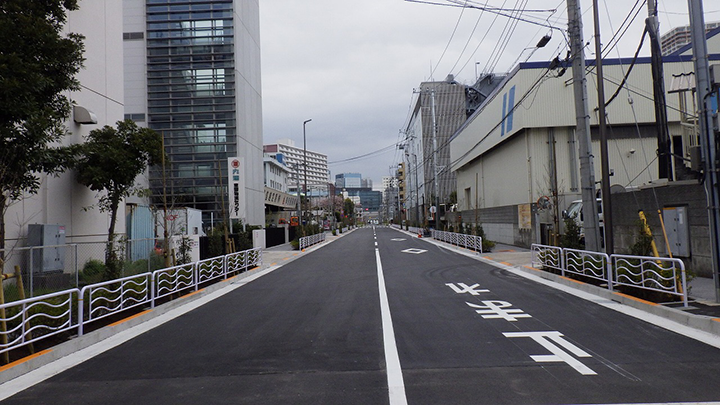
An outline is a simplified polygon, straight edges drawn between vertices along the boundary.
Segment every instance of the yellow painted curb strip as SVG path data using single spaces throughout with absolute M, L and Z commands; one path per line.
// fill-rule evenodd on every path
M 659 304 L 638 298 L 622 293 L 617 292 L 613 292 L 613 294 L 615 294 L 632 300 L 650 305 L 655 306 L 656 306 Z
M 178 298 L 181 299 L 182 299 L 190 297 L 197 294 L 205 291 L 205 289 L 201 289 L 197 291 L 192 292 L 181 297 Z
M 52 352 L 52 349 L 47 349 L 40 352 L 36 353 L 15 361 L 4 366 L 0 366 L 0 372 L 2 372 L 9 369 L 26 362 L 33 359 L 41 356 L 48 353 Z
M 113 323 L 109 325 L 110 327 L 118 325 L 148 313 L 153 311 L 150 309 L 131 316 L 123 319 L 119 321 Z

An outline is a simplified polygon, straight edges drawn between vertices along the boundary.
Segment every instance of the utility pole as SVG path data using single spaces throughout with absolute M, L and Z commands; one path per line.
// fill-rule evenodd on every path
M 718 176 L 718 157 L 717 140 L 713 131 L 711 114 L 707 98 L 711 94 L 710 83 L 710 77 L 702 0 L 688 0 L 694 65 L 696 80 L 696 88 L 700 133 L 700 141 L 703 154 L 705 178 L 704 182 L 707 198 L 713 274 L 716 293 L 716 301 L 720 303 L 720 184 Z
M 307 178 L 307 158 L 306 135 L 306 124 L 312 121 L 312 119 L 308 119 L 303 122 L 303 149 L 304 171 L 304 190 L 305 196 L 307 201 L 309 201 L 308 193 Z M 302 219 L 299 220 L 302 226 Z
M 600 141 L 601 159 L 601 174 L 602 206 L 603 210 L 605 252 L 609 255 L 614 253 L 613 226 L 611 207 L 609 160 L 607 136 L 603 69 L 602 64 L 602 47 L 600 37 L 599 13 L 598 0 L 593 0 L 594 27 L 595 45 L 598 99 L 598 117 Z
M 438 181 L 437 158 L 437 154 L 438 150 L 437 145 L 437 129 L 435 105 L 435 88 L 430 89 L 431 97 L 432 130 L 433 150 L 433 171 L 434 183 L 435 205 L 435 211 L 434 215 L 435 221 L 435 229 L 440 230 L 439 212 L 440 214 L 439 205 L 439 188 Z
M 299 172 L 299 164 L 296 163 L 295 165 L 294 163 L 296 182 L 296 188 L 298 201 L 297 204 L 297 215 L 299 223 L 300 226 L 301 224 L 301 202 Z
M 576 130 L 580 148 L 580 163 L 582 196 L 584 217 L 583 226 L 585 237 L 586 249 L 592 251 L 600 251 L 597 203 L 596 205 L 594 167 L 588 109 L 587 85 L 585 73 L 584 42 L 582 28 L 582 13 L 578 0 L 567 0 L 568 12 L 568 29 L 571 42 L 572 65 L 576 118 L 577 123 Z
M 659 24 L 657 16 L 657 5 L 655 0 L 648 0 L 648 17 L 646 20 L 646 29 L 650 37 L 651 51 L 651 69 L 653 81 L 654 104 L 658 145 L 658 178 L 666 178 L 669 182 L 674 179 L 672 163 L 671 145 L 667 121 L 667 115 L 662 54 L 659 36 Z

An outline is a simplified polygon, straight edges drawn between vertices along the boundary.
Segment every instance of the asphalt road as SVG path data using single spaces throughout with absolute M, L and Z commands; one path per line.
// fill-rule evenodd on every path
M 625 315 L 388 228 L 359 229 L 193 311 L 164 324 L 7 399 L 2 404 L 402 404 L 521 404 L 658 403 L 720 401 L 720 349 Z M 388 315 L 395 333 L 388 333 Z

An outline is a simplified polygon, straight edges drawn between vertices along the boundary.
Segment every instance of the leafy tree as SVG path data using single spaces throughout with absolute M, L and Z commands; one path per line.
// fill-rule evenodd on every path
M 82 35 L 71 33 L 63 36 L 63 26 L 67 20 L 67 11 L 78 9 L 78 0 L 1 0 L 0 5 L 0 249 L 5 247 L 5 214 L 10 203 L 20 198 L 24 192 L 35 194 L 40 186 L 39 172 L 56 173 L 66 170 L 69 160 L 68 150 L 55 145 L 66 134 L 65 121 L 69 116 L 72 104 L 67 91 L 79 90 L 79 83 L 74 77 L 82 66 L 84 48 Z
M 351 199 L 347 198 L 344 201 L 343 205 L 344 211 L 344 215 L 349 219 L 350 223 L 354 223 L 355 204 L 354 203 Z
M 116 275 L 116 259 L 113 247 L 115 236 L 115 226 L 120 202 L 138 191 L 135 185 L 135 180 L 148 166 L 161 162 L 163 152 L 161 135 L 151 129 L 138 127 L 132 120 L 117 121 L 117 129 L 109 126 L 94 130 L 90 132 L 85 143 L 74 146 L 77 157 L 75 168 L 78 182 L 97 192 L 105 193 L 99 200 L 99 207 L 101 211 L 110 213 L 110 226 L 108 230 L 108 248 L 106 252 L 106 262 L 111 277 Z

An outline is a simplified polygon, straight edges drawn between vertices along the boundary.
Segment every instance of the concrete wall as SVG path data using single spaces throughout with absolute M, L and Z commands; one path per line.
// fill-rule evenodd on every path
M 637 191 L 613 194 L 612 199 L 613 224 L 616 253 L 629 253 L 632 245 L 636 242 L 638 233 L 638 211 L 643 210 L 646 216 L 659 252 L 663 256 L 667 256 L 667 250 L 662 231 L 658 211 L 666 207 L 673 207 L 682 206 L 687 207 L 687 214 L 690 230 L 690 257 L 680 257 L 685 262 L 686 268 L 694 271 L 697 276 L 712 277 L 712 262 L 708 223 L 708 216 L 706 195 L 702 185 L 694 181 L 674 183 L 667 185 L 641 189 Z

